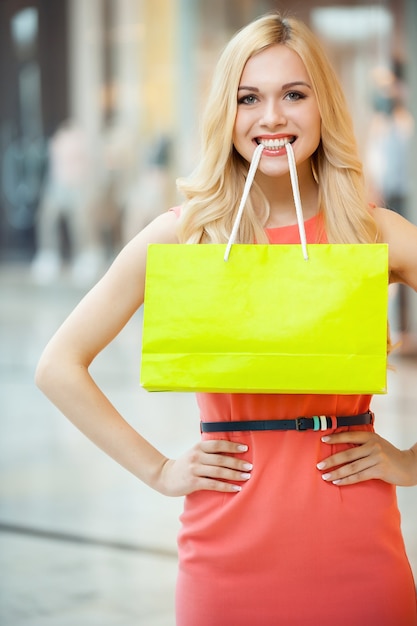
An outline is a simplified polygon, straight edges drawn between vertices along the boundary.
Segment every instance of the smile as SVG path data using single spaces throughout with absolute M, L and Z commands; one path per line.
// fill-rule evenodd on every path
M 273 138 L 256 138 L 256 144 L 262 144 L 266 149 L 271 150 L 279 150 L 285 147 L 286 144 L 295 142 L 295 137 L 294 136 L 290 137 L 278 138 L 271 139 Z

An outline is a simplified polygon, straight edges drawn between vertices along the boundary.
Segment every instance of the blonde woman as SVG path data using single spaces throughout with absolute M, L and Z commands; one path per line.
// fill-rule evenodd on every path
M 391 211 L 367 206 L 362 175 L 349 115 L 337 80 L 312 33 L 301 22 L 274 14 L 261 17 L 237 34 L 227 46 L 217 66 L 203 124 L 201 163 L 189 178 L 178 182 L 185 198 L 183 205 L 160 216 L 127 245 L 102 279 L 72 313 L 47 346 L 38 367 L 37 382 L 41 389 L 81 431 L 134 475 L 164 495 L 186 496 L 179 541 L 179 570 L 177 590 L 177 626 L 266 626 L 347 625 L 414 626 L 417 622 L 415 588 L 401 533 L 394 485 L 417 485 L 417 444 L 407 450 L 399 450 L 374 432 L 370 395 L 197 394 L 203 433 L 200 441 L 179 459 L 168 459 L 128 425 L 88 374 L 89 365 L 142 304 L 147 246 L 150 242 L 225 242 L 229 236 L 250 162 L 259 143 L 264 147 L 238 236 L 239 242 L 297 243 L 298 235 L 285 145 L 291 143 L 296 161 L 308 242 L 389 242 L 391 280 L 417 288 L 417 227 Z M 337 417 L 326 433 L 285 429 L 257 431 L 252 422 L 274 420 L 290 426 L 296 417 L 317 415 Z M 232 421 L 247 421 L 249 428 L 225 432 Z

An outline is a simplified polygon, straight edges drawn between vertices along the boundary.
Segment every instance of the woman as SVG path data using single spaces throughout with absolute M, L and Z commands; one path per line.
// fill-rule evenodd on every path
M 253 188 L 242 219 L 237 240 L 245 242 L 297 243 L 298 237 L 285 145 L 291 143 L 297 165 L 308 242 L 389 242 L 391 282 L 404 282 L 417 290 L 417 228 L 398 215 L 381 208 L 369 209 L 366 203 L 362 173 L 347 108 L 336 78 L 311 31 L 297 21 L 268 14 L 249 25 L 231 40 L 219 62 L 205 113 L 201 162 L 189 179 L 178 182 L 186 200 L 182 207 L 161 215 L 127 245 L 104 277 L 72 313 L 47 346 L 38 367 L 37 383 L 68 418 L 100 447 L 140 479 L 165 495 L 186 496 L 179 541 L 179 572 L 177 590 L 177 626 L 352 625 L 411 626 L 417 623 L 414 583 L 401 535 L 394 485 L 417 485 L 417 445 L 402 452 L 374 433 L 369 412 L 371 397 L 367 396 L 244 394 L 197 394 L 202 422 L 219 422 L 217 433 L 203 433 L 202 440 L 177 460 L 167 459 L 126 423 L 90 377 L 87 369 L 94 358 L 117 334 L 142 303 L 147 243 L 225 242 L 230 233 L 250 162 L 259 142 L 264 146 Z M 302 415 L 352 416 L 351 425 L 321 433 L 309 431 L 222 432 L 222 421 L 292 419 Z

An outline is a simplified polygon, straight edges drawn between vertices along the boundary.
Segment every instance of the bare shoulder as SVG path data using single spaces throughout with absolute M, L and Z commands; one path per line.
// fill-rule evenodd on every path
M 378 241 L 388 243 L 389 247 L 389 256 L 391 279 L 392 282 L 402 282 L 407 284 L 417 291 L 417 226 L 406 219 L 394 211 L 388 209 L 377 207 L 371 211 L 378 227 Z
M 177 233 L 178 217 L 176 211 L 170 210 L 163 213 L 157 217 L 144 228 L 132 241 L 145 241 L 148 243 L 178 243 Z
M 167 211 L 157 217 L 151 222 L 141 231 L 126 245 L 117 258 L 115 263 L 117 267 L 122 264 L 132 262 L 134 266 L 139 270 L 146 260 L 147 246 L 152 243 L 171 244 L 178 244 L 177 231 L 178 219 L 177 214 L 173 211 Z

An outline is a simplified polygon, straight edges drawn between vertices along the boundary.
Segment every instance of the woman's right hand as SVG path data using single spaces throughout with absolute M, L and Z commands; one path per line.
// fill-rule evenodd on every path
M 239 455 L 247 451 L 248 446 L 226 440 L 205 440 L 194 445 L 190 450 L 177 460 L 167 459 L 162 467 L 158 489 L 161 493 L 171 496 L 183 496 L 199 490 L 209 490 L 223 492 L 235 493 L 241 490 L 242 484 L 250 478 L 252 468 L 251 464 L 235 455 Z

